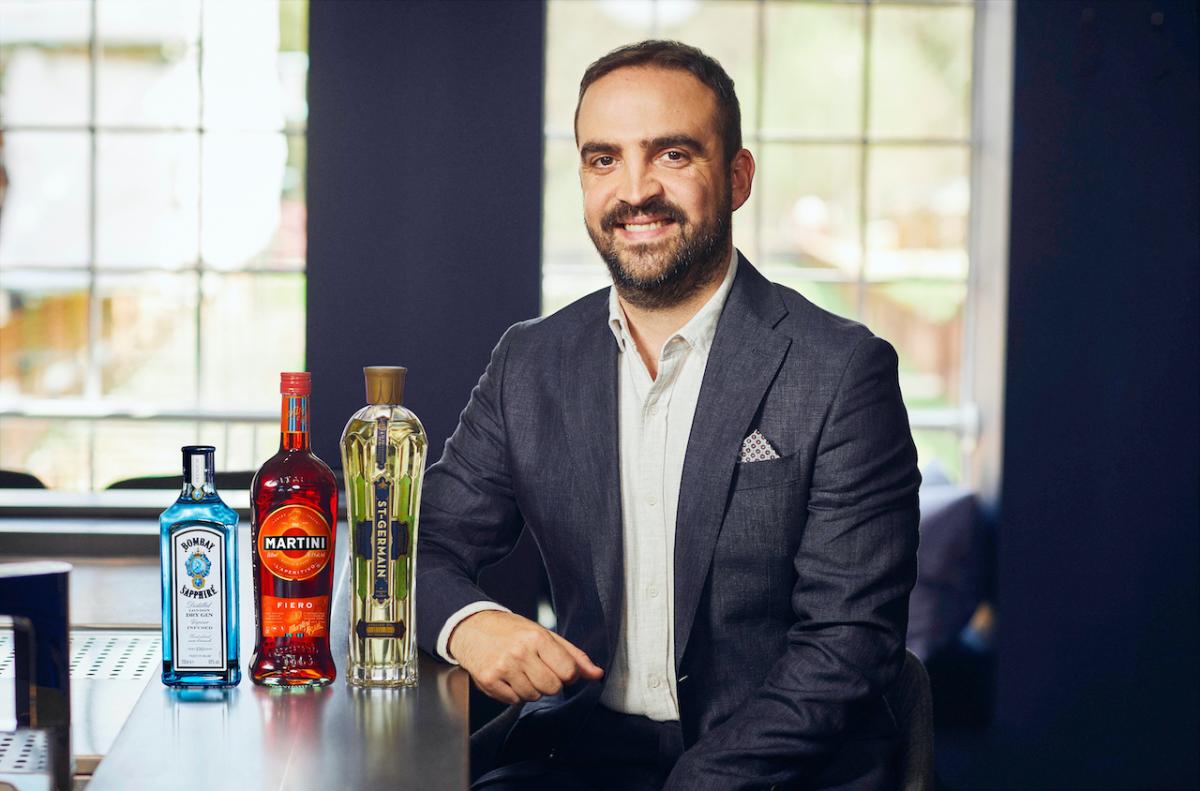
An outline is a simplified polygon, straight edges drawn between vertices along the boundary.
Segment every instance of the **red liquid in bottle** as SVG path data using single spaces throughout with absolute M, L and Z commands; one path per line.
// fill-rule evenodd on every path
M 309 373 L 285 373 L 281 375 L 282 410 L 280 450 L 258 470 L 251 487 L 253 581 L 256 607 L 256 644 L 250 668 L 251 679 L 258 684 L 272 686 L 321 686 L 331 683 L 337 675 L 330 648 L 330 618 L 337 506 L 337 482 L 330 468 L 311 452 L 309 417 L 311 378 Z

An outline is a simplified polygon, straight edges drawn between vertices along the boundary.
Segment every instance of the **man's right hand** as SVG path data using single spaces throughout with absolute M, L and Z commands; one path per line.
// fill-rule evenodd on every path
M 537 700 L 544 695 L 557 694 L 564 684 L 583 678 L 596 681 L 603 676 L 603 670 L 594 664 L 583 651 L 560 636 L 521 616 L 503 611 L 486 610 L 469 616 L 455 627 L 448 641 L 448 651 L 471 676 L 479 688 L 489 696 L 508 704 Z

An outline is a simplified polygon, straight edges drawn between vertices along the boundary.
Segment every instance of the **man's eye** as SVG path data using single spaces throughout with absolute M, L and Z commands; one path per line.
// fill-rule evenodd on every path
M 676 150 L 672 150 L 665 152 L 665 157 L 670 161 L 677 162 L 681 162 L 685 160 L 686 156 L 684 152 Z
M 610 167 L 615 161 L 613 157 L 609 155 L 603 155 L 598 157 L 594 160 L 594 164 L 600 167 Z

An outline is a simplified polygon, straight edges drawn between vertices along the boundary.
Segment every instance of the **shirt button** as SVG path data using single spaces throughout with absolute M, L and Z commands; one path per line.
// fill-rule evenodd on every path
M 653 494 L 646 496 L 646 501 L 648 505 L 653 506 L 657 504 L 657 499 Z
M 648 413 L 651 417 L 657 415 L 658 411 L 656 406 L 650 406 L 648 409 Z
M 657 598 L 659 594 L 658 588 L 655 585 L 651 584 L 647 588 L 648 595 L 652 598 Z
M 658 689 L 661 684 L 661 679 L 657 676 L 651 676 L 649 680 L 649 687 L 652 689 Z

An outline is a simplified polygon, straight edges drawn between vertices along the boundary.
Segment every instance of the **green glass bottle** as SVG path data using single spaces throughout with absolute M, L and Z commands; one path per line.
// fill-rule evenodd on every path
M 347 497 L 347 514 L 351 532 L 350 574 L 351 616 L 347 681 L 357 686 L 408 686 L 417 680 L 417 649 L 414 622 L 414 598 L 415 562 L 420 494 L 427 444 L 424 429 L 416 416 L 401 405 L 406 375 L 404 367 L 364 367 L 368 405 L 356 412 L 347 423 L 340 442 Z

